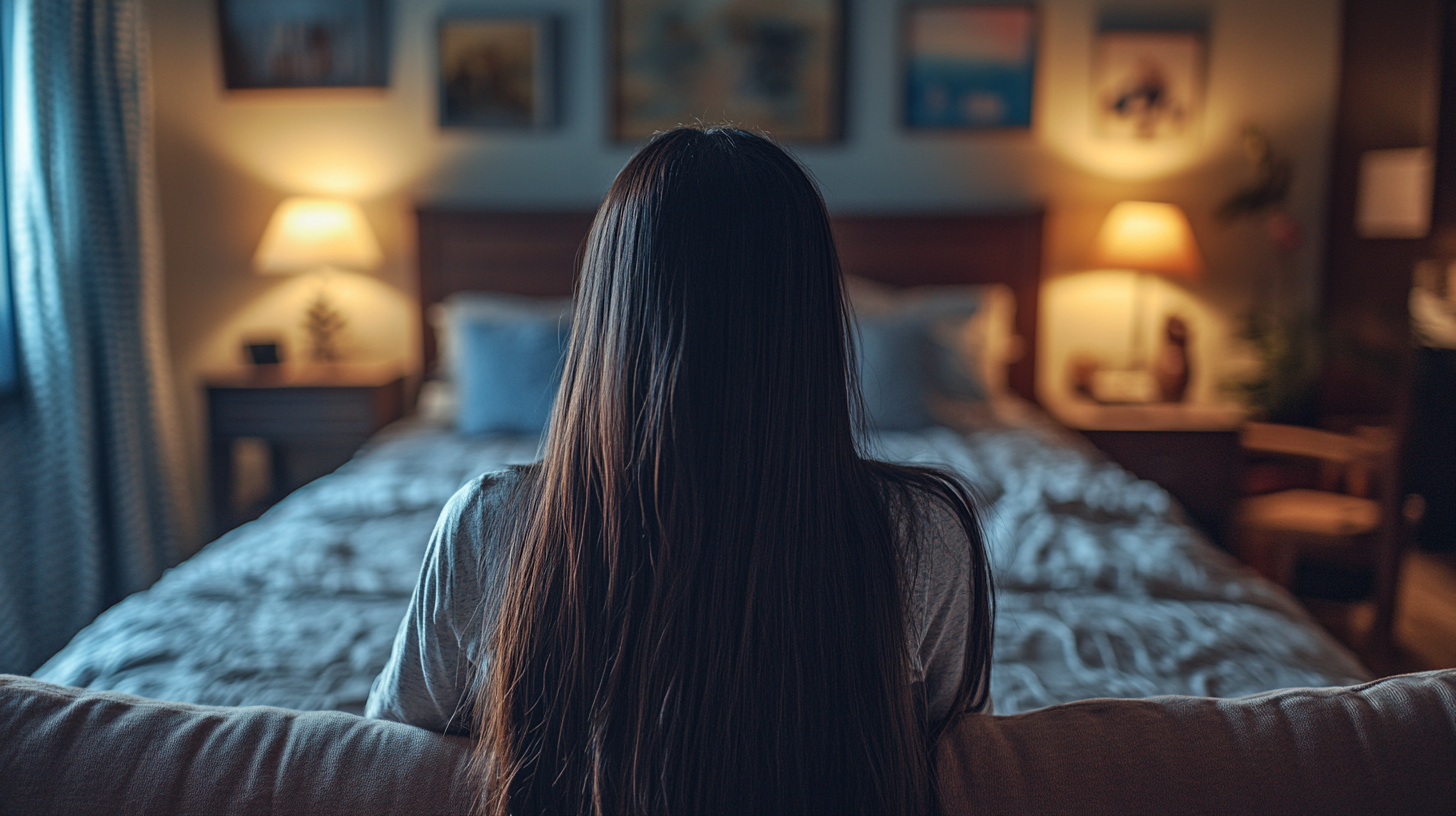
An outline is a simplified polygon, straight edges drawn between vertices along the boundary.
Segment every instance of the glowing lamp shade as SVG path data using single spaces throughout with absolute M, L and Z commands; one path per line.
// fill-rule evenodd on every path
M 1091 265 L 1098 268 L 1130 270 L 1155 273 L 1192 281 L 1201 277 L 1204 267 L 1188 220 L 1182 209 L 1173 204 L 1135 201 L 1124 201 L 1114 206 L 1106 218 L 1094 243 L 1091 254 Z
M 361 209 L 355 203 L 336 199 L 293 197 L 282 202 L 275 211 L 263 235 L 254 258 L 254 266 L 260 273 L 285 274 L 309 271 L 323 267 L 368 270 L 377 267 L 382 259 L 381 249 Z

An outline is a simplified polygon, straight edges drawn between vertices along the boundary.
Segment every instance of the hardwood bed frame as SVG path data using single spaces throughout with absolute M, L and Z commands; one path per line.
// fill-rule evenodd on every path
M 1038 301 L 1041 273 L 1042 211 L 992 214 L 836 215 L 832 220 L 843 272 L 898 286 L 946 284 L 1007 284 L 1016 297 L 1015 331 L 1021 337 L 1021 355 L 1010 365 L 1008 380 L 1013 391 L 1034 402 Z M 540 296 L 571 295 L 581 246 L 595 214 L 589 211 L 513 212 L 426 207 L 418 210 L 419 289 L 425 370 L 429 371 L 436 357 L 436 341 L 426 310 L 454 292 L 491 291 Z

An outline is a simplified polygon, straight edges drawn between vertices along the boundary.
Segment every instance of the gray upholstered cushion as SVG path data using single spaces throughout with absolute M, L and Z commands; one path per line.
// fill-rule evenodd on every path
M 368 720 L 340 712 L 301 712 L 265 707 L 230 708 L 158 702 L 126 694 L 82 690 L 0 674 L 0 814 L 88 816 L 92 814 L 199 815 L 298 814 L 302 816 L 369 816 L 373 814 L 463 814 L 469 811 L 465 786 L 454 784 L 469 755 L 468 742 L 396 723 Z
M 1170 697 L 1141 700 L 1089 700 L 1007 717 L 967 716 L 957 721 L 937 749 L 942 805 L 948 814 L 1456 814 L 1456 671 L 1400 676 L 1348 689 L 1293 689 L 1234 700 Z M 457 783 L 469 753 L 466 742 L 401 725 L 330 712 L 295 712 L 269 708 L 220 708 L 157 702 L 118 693 L 80 690 L 0 675 L 0 814 L 209 814 L 439 814 L 468 812 L 466 788 Z
M 936 750 L 942 807 L 947 814 L 1077 814 L 1083 816 L 1142 814 L 1277 814 L 1281 816 L 1357 814 L 1456 814 L 1456 670 L 1399 676 L 1349 688 L 1293 689 L 1228 700 L 1168 696 L 1143 700 L 1088 700 L 1006 717 L 966 716 L 957 721 Z

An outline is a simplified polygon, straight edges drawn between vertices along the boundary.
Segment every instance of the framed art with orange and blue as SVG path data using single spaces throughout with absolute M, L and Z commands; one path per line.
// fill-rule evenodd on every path
M 1037 46 L 1037 18 L 1035 8 L 1025 5 L 940 4 L 913 4 L 905 8 L 903 76 L 904 126 L 913 130 L 965 130 L 1029 128 L 1032 124 Z

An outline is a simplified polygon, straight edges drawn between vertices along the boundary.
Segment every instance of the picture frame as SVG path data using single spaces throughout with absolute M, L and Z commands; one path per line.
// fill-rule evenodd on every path
M 552 127 L 557 123 L 557 19 L 550 15 L 447 18 L 440 23 L 438 42 L 439 123 L 443 127 L 503 129 L 528 129 Z
M 215 0 L 221 47 L 224 87 L 229 90 L 313 88 L 382 88 L 388 85 L 385 0 Z
M 1094 44 L 1094 62 L 1092 72 L 1092 129 L 1095 136 L 1108 140 L 1150 142 L 1184 139 L 1195 136 L 1201 123 L 1206 65 L 1205 35 L 1196 31 L 1105 30 L 1099 33 Z
M 944 3 L 922 3 L 905 6 L 903 21 L 903 123 L 909 130 L 970 131 L 993 129 L 1030 129 L 1033 119 L 1039 22 L 1034 6 L 1014 4 L 993 5 Z
M 620 142 L 635 142 L 662 130 L 696 122 L 725 123 L 764 132 L 781 141 L 795 143 L 833 143 L 843 137 L 843 112 L 845 16 L 843 0 L 689 0 L 669 5 L 653 0 L 608 0 L 610 139 Z

